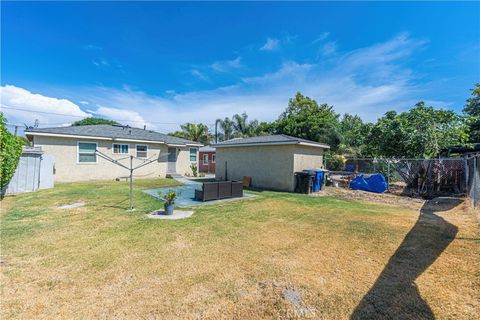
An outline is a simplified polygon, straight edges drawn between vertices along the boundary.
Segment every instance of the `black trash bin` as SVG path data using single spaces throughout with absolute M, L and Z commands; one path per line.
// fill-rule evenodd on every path
M 296 182 L 295 192 L 300 193 L 308 194 L 312 192 L 313 178 L 314 178 L 310 173 L 306 172 L 295 172 L 295 176 Z

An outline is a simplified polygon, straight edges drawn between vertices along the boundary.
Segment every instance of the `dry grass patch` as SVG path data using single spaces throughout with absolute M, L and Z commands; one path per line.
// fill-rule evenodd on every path
M 2 318 L 63 318 L 228 319 L 281 319 L 305 317 L 332 319 L 344 319 L 350 317 L 374 288 L 387 299 L 382 273 L 393 269 L 397 275 L 410 274 L 412 268 L 420 273 L 413 280 L 419 295 L 404 296 L 396 307 L 420 311 L 419 317 L 428 317 L 429 313 L 438 318 L 471 319 L 480 312 L 479 276 L 480 246 L 479 225 L 460 206 L 441 214 L 442 220 L 420 218 L 418 210 L 329 197 L 312 197 L 279 193 L 262 192 L 254 199 L 198 207 L 190 219 L 175 221 L 145 220 L 144 214 L 159 208 L 161 202 L 142 193 L 140 189 L 167 186 L 172 180 L 156 179 L 136 182 L 136 212 L 128 214 L 128 184 L 119 182 L 61 185 L 53 189 L 6 199 L 9 208 L 2 216 L 2 278 Z M 410 278 L 401 276 L 392 282 L 392 275 L 387 272 L 386 279 L 395 284 L 392 292 L 411 286 Z M 54 206 L 85 200 L 86 207 L 68 210 L 57 210 Z M 298 306 L 285 299 L 285 288 L 299 293 L 302 298 Z M 452 239 L 443 227 L 447 223 L 459 228 Z M 434 257 L 432 262 L 420 262 L 419 256 Z M 416 305 L 428 305 L 430 310 L 416 309 Z

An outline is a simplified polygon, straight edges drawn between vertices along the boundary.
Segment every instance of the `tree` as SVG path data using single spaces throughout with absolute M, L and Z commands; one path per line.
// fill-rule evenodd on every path
M 232 120 L 233 118 L 233 126 L 235 130 L 234 136 L 238 137 L 250 137 L 255 136 L 257 131 L 257 126 L 258 128 L 259 124 L 257 120 L 248 121 L 248 116 L 245 112 L 240 115 L 238 114 L 233 115 Z
M 368 152 L 370 156 L 376 156 L 406 158 L 425 158 L 437 155 L 441 149 L 453 145 L 462 145 L 466 143 L 468 138 L 467 128 L 461 117 L 452 111 L 440 109 L 438 110 L 431 107 L 426 107 L 423 102 L 419 102 L 409 111 L 398 114 L 394 111 L 389 111 L 373 126 L 367 139 L 368 143 Z
M 4 116 L 2 112 L 0 112 L 0 190 L 3 191 L 5 187 L 8 183 L 14 174 L 20 158 L 22 151 L 22 140 L 10 133 L 7 129 L 6 123 L 7 121 Z M 0 197 L 4 198 L 3 197 L 4 192 L 0 192 Z
M 170 134 L 170 135 L 185 139 L 186 139 L 202 143 L 203 144 L 209 144 L 211 139 L 211 135 L 209 134 L 208 127 L 203 124 L 186 123 L 186 124 L 181 125 L 181 131 L 177 131 Z
M 221 131 L 221 135 L 218 137 L 222 138 L 218 140 L 222 141 L 229 140 L 233 138 L 234 132 L 235 130 L 233 121 L 232 121 L 227 117 L 222 120 L 223 119 L 218 119 Z
M 471 89 L 471 98 L 467 99 L 467 103 L 464 108 L 463 111 L 466 115 L 469 134 L 469 142 L 474 143 L 480 143 L 480 83 L 477 83 L 473 89 Z
M 104 124 L 111 125 L 120 125 L 119 123 L 113 120 L 102 119 L 102 118 L 89 117 L 84 119 L 83 119 L 72 123 L 72 126 L 76 126 L 95 125 L 100 125 Z
M 366 147 L 367 138 L 372 127 L 372 124 L 368 123 L 364 123 L 360 117 L 356 115 L 344 114 L 339 124 L 339 130 L 341 138 L 341 142 L 339 148 L 339 150 L 342 154 L 346 154 L 352 156 L 360 157 L 364 155 Z
M 339 115 L 334 112 L 333 107 L 326 104 L 318 105 L 316 101 L 304 96 L 299 91 L 294 98 L 289 100 L 288 107 L 280 116 L 276 123 L 276 132 L 310 140 L 329 144 L 333 150 L 337 150 L 340 140 L 340 136 L 338 131 L 339 121 L 338 122 Z

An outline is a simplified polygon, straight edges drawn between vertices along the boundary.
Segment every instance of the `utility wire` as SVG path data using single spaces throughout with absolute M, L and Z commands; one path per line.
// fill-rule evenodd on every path
M 1 108 L 9 109 L 13 110 L 38 113 L 44 114 L 48 114 L 62 116 L 78 118 L 88 118 L 84 116 L 71 115 L 59 113 L 43 111 L 34 110 L 30 109 L 16 108 L 5 106 L 1 106 Z M 180 125 L 185 123 L 167 122 L 163 122 L 149 121 L 147 122 L 150 123 L 154 124 L 175 125 Z M 124 120 L 114 119 L 109 119 L 111 120 L 119 122 L 131 122 L 146 123 L 147 121 L 133 120 L 128 119 Z M 211 124 L 206 124 L 209 125 L 213 125 Z M 55 124 L 50 124 L 53 125 Z

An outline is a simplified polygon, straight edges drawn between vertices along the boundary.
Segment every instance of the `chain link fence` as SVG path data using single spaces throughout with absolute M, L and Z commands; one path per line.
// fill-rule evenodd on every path
M 478 160 L 471 160 L 463 158 L 429 159 L 371 159 L 345 158 L 343 162 L 342 160 L 325 158 L 325 167 L 331 171 L 330 177 L 333 182 L 342 186 L 348 187 L 351 180 L 358 175 L 362 174 L 366 175 L 380 173 L 384 175 L 389 183 L 389 192 L 404 196 L 430 198 L 439 196 L 458 195 L 464 195 L 471 194 L 475 196 L 478 202 L 478 184 L 479 180 L 478 175 Z M 471 182 L 474 177 L 476 182 Z M 476 175 L 472 173 L 476 171 Z M 472 190 L 472 185 L 475 186 Z
M 472 200 L 474 208 L 480 208 L 480 156 L 476 156 L 466 157 L 466 173 L 467 189 L 468 195 Z

